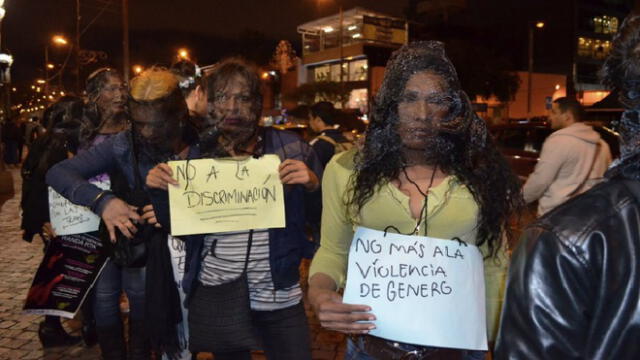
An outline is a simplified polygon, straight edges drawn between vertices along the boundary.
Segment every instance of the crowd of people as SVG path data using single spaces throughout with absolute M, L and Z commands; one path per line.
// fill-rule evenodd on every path
M 316 135 L 309 143 L 295 133 L 259 125 L 263 106 L 258 71 L 252 63 L 237 57 L 223 59 L 204 74 L 198 66 L 185 60 L 170 68 L 152 67 L 125 84 L 121 75 L 112 68 L 98 69 L 86 81 L 86 99 L 65 96 L 44 111 L 44 134 L 31 144 L 23 168 L 22 227 L 27 241 L 38 235 L 48 244 L 57 237 L 49 222 L 47 185 L 78 206 L 86 206 L 102 219 L 98 235 L 110 257 L 83 305 L 83 338 L 87 345 L 99 344 L 103 359 L 149 359 L 153 353 L 166 359 L 190 359 L 200 352 L 213 352 L 216 359 L 251 359 L 251 350 L 263 350 L 268 359 L 311 359 L 310 333 L 304 308 L 299 268 L 303 257 L 312 258 L 307 299 L 324 328 L 348 334 L 346 359 L 485 359 L 486 349 L 463 349 L 408 343 L 376 336 L 376 320 L 380 313 L 368 304 L 344 303 L 342 290 L 351 276 L 348 267 L 355 232 L 361 228 L 419 238 L 444 239 L 477 247 L 483 259 L 481 275 L 469 266 L 458 276 L 483 281 L 484 297 L 466 300 L 486 304 L 485 323 L 468 325 L 482 329 L 494 359 L 635 358 L 640 352 L 636 337 L 640 323 L 640 300 L 638 279 L 640 190 L 638 182 L 640 59 L 640 17 L 631 15 L 622 24 L 602 73 L 607 86 L 619 91 L 626 110 L 620 122 L 621 156 L 602 178 L 612 159 L 608 145 L 587 125 L 581 123 L 579 102 L 565 98 L 554 101 L 550 118 L 556 132 L 545 141 L 537 168 L 523 187 L 495 145 L 484 121 L 476 115 L 442 43 L 435 41 L 412 42 L 395 51 L 388 62 L 363 141 L 352 143 L 340 132 L 332 103 L 320 102 L 308 108 L 308 124 Z M 277 226 L 173 237 L 168 188 L 183 185 L 168 163 L 173 160 L 226 159 L 241 161 L 273 154 L 281 160 L 277 172 L 284 189 L 284 227 Z M 38 332 L 43 346 L 70 346 L 82 340 L 66 333 L 57 316 L 46 316 Z M 512 257 L 508 244 L 516 243 L 512 224 L 527 203 L 538 200 L 540 218 L 525 231 Z M 168 244 L 176 239 L 185 245 L 184 275 L 175 278 Z M 124 326 L 120 309 L 122 294 L 128 299 L 128 324 Z M 7 163 L 16 163 L 14 145 L 6 145 Z M 110 188 L 104 189 L 94 183 L 97 178 L 109 178 Z M 15 129 L 2 132 L 14 144 Z M 429 326 L 450 326 L 417 319 Z

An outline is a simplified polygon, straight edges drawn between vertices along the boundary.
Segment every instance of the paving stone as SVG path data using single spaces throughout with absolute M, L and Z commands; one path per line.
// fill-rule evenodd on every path
M 16 324 L 16 322 L 14 321 L 7 320 L 5 321 L 0 322 L 0 329 L 7 329 Z

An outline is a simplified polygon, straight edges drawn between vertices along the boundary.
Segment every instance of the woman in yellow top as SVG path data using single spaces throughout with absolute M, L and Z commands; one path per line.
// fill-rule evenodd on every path
M 485 257 L 485 273 L 489 338 L 494 333 L 499 314 L 500 291 L 507 262 L 501 245 L 504 233 L 509 234 L 508 219 L 522 204 L 518 181 L 491 141 L 484 121 L 473 113 L 469 99 L 461 89 L 455 69 L 445 54 L 442 42 L 429 41 L 409 44 L 396 51 L 387 65 L 364 146 L 361 150 L 343 153 L 334 157 L 326 168 L 323 179 L 323 210 L 320 248 L 314 258 L 310 272 L 309 300 L 324 327 L 351 335 L 346 359 L 402 358 L 411 354 L 418 355 L 417 359 L 442 357 L 473 359 L 484 358 L 484 352 L 441 349 L 387 341 L 367 334 L 374 328 L 375 312 L 365 305 L 344 304 L 336 289 L 344 287 L 350 246 L 355 228 L 361 226 L 377 230 L 447 239 L 458 238 L 465 242 L 479 246 Z

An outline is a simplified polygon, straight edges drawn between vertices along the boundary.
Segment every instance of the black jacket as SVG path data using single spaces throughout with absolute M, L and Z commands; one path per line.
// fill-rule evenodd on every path
M 527 228 L 513 257 L 510 269 L 500 329 L 496 346 L 495 359 L 640 359 L 640 182 L 617 177 L 601 184 L 555 209 Z

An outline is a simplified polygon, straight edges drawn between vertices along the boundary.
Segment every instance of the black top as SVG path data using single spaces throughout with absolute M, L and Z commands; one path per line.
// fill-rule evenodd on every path
M 335 145 L 321 138 L 320 138 L 311 146 L 316 153 L 319 159 L 323 169 L 331 159 L 335 153 Z M 319 136 L 326 136 L 332 139 L 338 143 L 349 142 L 342 134 L 340 130 L 334 129 L 329 129 L 323 131 Z

